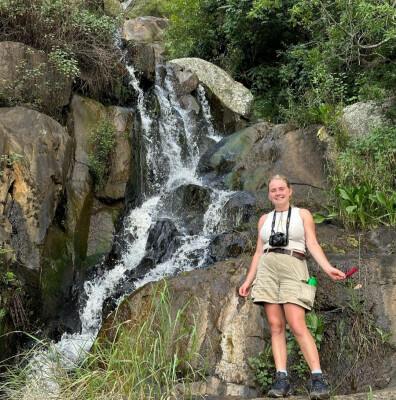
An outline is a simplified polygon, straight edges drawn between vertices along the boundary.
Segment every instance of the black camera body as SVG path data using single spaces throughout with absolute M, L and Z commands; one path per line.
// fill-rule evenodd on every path
M 275 232 L 277 233 L 273 233 L 269 238 L 269 245 L 273 247 L 284 247 L 288 245 L 289 239 L 288 241 L 288 236 L 281 232 Z

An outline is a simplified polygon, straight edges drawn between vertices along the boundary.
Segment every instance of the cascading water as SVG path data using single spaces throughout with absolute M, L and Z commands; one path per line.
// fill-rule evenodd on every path
M 182 186 L 191 185 L 208 190 L 210 202 L 202 218 L 203 223 L 199 230 L 192 233 L 185 230 L 182 221 L 174 220 L 177 230 L 183 233 L 180 238 L 179 246 L 169 259 L 155 265 L 146 275 L 135 280 L 129 291 L 136 289 L 148 282 L 196 268 L 204 267 L 209 255 L 210 234 L 215 233 L 221 217 L 221 210 L 233 193 L 206 187 L 196 173 L 198 162 L 200 157 L 197 137 L 200 133 L 196 131 L 188 110 L 183 109 L 178 102 L 170 77 L 171 70 L 167 70 L 166 76 L 161 78 L 159 72 L 154 91 L 160 110 L 154 119 L 145 105 L 145 95 L 140 87 L 133 68 L 129 67 L 131 78 L 131 84 L 137 93 L 137 106 L 141 123 L 141 133 L 144 143 L 147 171 L 152 177 L 148 193 L 155 193 L 131 212 L 124 222 L 125 230 L 133 239 L 115 267 L 94 280 L 85 282 L 84 288 L 86 301 L 80 313 L 81 325 L 81 332 L 73 334 L 64 334 L 60 342 L 53 345 L 52 352 L 59 355 L 62 365 L 69 368 L 82 361 L 94 341 L 102 322 L 102 309 L 104 301 L 115 292 L 117 287 L 126 278 L 126 273 L 135 270 L 145 255 L 145 249 L 150 229 L 157 219 L 167 217 L 172 218 L 172 214 L 164 205 L 168 195 Z M 43 356 L 39 355 L 31 361 L 34 379 L 33 388 L 42 387 L 53 392 L 57 391 L 57 386 L 52 378 L 57 367 L 49 366 L 47 362 L 43 365 Z M 204 96 L 204 90 L 200 86 L 198 93 L 206 123 L 206 135 L 218 140 L 212 125 L 208 105 Z M 44 358 L 48 362 L 47 354 Z

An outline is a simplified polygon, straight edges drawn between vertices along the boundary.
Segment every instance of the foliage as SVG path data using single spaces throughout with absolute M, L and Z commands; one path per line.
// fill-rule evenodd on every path
M 0 156 L 0 164 L 1 168 L 0 172 L 0 176 L 2 176 L 4 172 L 4 168 L 6 168 L 15 169 L 16 165 L 17 164 L 18 164 L 20 160 L 23 156 L 12 151 L 10 151 L 8 155 L 4 154 Z
M 95 183 L 97 188 L 101 188 L 105 183 L 108 176 L 110 165 L 110 157 L 114 149 L 116 141 L 115 129 L 112 123 L 106 118 L 105 118 L 103 122 L 89 135 L 89 141 L 92 147 L 92 151 L 88 156 L 90 170 L 94 177 Z
M 141 16 L 168 17 L 170 16 L 170 11 L 172 3 L 172 0 L 133 0 L 128 3 L 127 11 L 129 18 L 135 18 Z
M 396 34 L 395 22 L 396 10 L 392 0 L 343 0 L 335 2 L 328 0 L 300 1 L 278 0 L 199 0 L 194 2 L 176 0 L 170 10 L 170 28 L 167 33 L 167 48 L 171 57 L 199 57 L 214 62 L 229 71 L 234 77 L 253 90 L 256 100 L 253 118 L 270 119 L 275 122 L 294 120 L 300 124 L 334 122 L 341 107 L 359 100 L 373 99 L 382 101 L 394 93 L 396 86 L 396 54 L 395 50 Z
M 349 142 L 345 149 L 339 152 L 336 162 L 336 173 L 331 177 L 334 185 L 333 213 L 338 213 L 341 220 L 346 226 L 366 228 L 382 224 L 394 226 L 396 221 L 396 195 L 394 177 L 396 173 L 396 127 L 379 125 L 364 137 L 359 137 Z
M 265 346 L 264 351 L 259 353 L 258 358 L 254 357 L 248 358 L 249 364 L 253 371 L 257 382 L 259 385 L 261 392 L 265 393 L 272 387 L 273 379 L 276 370 L 273 358 L 271 346 Z
M 115 87 L 119 79 L 115 73 L 120 57 L 120 53 L 115 42 L 115 38 L 121 19 L 106 15 L 102 8 L 101 2 L 97 0 L 0 0 L 0 41 L 12 41 L 24 43 L 39 51 L 44 51 L 49 57 L 48 63 L 39 66 L 29 72 L 32 78 L 36 75 L 42 74 L 43 69 L 49 69 L 54 68 L 61 75 L 75 82 L 75 88 L 96 97 L 105 90 L 112 91 Z
M 283 93 L 279 85 L 277 52 L 285 47 L 285 43 L 295 43 L 300 35 L 301 29 L 293 27 L 289 22 L 288 8 L 294 2 L 285 0 L 280 8 L 269 7 L 265 10 L 255 10 L 255 0 L 200 0 L 193 2 L 182 0 L 175 0 L 171 9 L 170 26 L 166 34 L 166 47 L 171 57 L 199 57 L 215 63 L 230 72 L 235 78 L 251 88 L 260 102 L 256 109 L 256 116 L 276 118 L 277 112 L 273 111 L 280 97 L 279 92 Z M 271 90 L 270 102 L 267 95 L 267 90 Z M 264 104 L 264 108 L 259 107 Z
M 385 344 L 393 335 L 393 333 L 383 333 L 382 329 L 376 328 L 376 330 L 379 334 L 381 337 L 382 344 Z
M 116 339 L 112 341 L 97 339 L 83 364 L 62 368 L 61 357 L 52 346 L 40 353 L 44 371 L 55 371 L 51 377 L 52 387 L 58 387 L 57 400 L 97 399 L 164 400 L 172 397 L 176 390 L 185 392 L 184 398 L 195 398 L 189 391 L 189 385 L 194 381 L 204 379 L 205 367 L 195 367 L 195 365 L 205 363 L 197 352 L 198 335 L 195 321 L 187 311 L 190 301 L 175 313 L 172 309 L 172 296 L 165 281 L 154 286 L 154 291 L 148 308 L 147 319 L 140 324 L 128 322 L 118 325 Z M 32 381 L 30 366 L 23 360 L 18 365 L 7 368 L 7 380 L 0 382 L 0 390 L 5 391 L 11 399 L 23 399 L 30 387 L 25 384 Z M 46 395 L 49 390 L 44 380 L 37 380 L 31 388 L 38 397 Z M 38 340 L 38 348 L 42 347 L 43 342 Z
M 16 275 L 12 271 L 8 269 L 7 264 L 4 262 L 3 255 L 12 253 L 11 259 L 14 260 L 15 256 L 12 250 L 3 248 L 0 244 L 0 324 L 6 316 L 10 316 L 15 328 L 20 328 L 25 326 L 25 314 L 21 300 L 21 285 Z
M 295 372 L 299 378 L 305 379 L 310 371 L 310 370 L 306 361 L 304 358 L 297 341 L 292 333 L 288 330 L 286 333 L 287 345 L 287 354 L 293 358 L 293 362 L 291 366 L 290 365 L 290 370 Z M 322 316 L 317 316 L 314 310 L 313 310 L 306 314 L 305 318 L 307 327 L 311 334 L 313 338 L 318 349 L 320 349 L 321 342 L 323 338 L 323 331 L 325 327 Z

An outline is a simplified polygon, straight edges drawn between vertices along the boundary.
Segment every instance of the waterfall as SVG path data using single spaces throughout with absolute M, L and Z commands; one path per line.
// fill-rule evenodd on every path
M 125 278 L 126 272 L 135 270 L 145 255 L 145 248 L 151 226 L 160 217 L 166 217 L 169 210 L 164 209 L 164 199 L 174 190 L 184 185 L 194 185 L 205 188 L 204 184 L 196 173 L 200 155 L 197 143 L 197 132 L 187 110 L 183 109 L 178 102 L 171 80 L 171 70 L 167 70 L 165 78 L 158 77 L 155 84 L 154 93 L 160 109 L 154 118 L 146 106 L 145 95 L 140 87 L 133 68 L 128 66 L 131 85 L 137 93 L 137 108 L 141 123 L 141 132 L 146 159 L 147 173 L 151 175 L 149 192 L 154 193 L 139 206 L 131 211 L 124 221 L 125 230 L 132 239 L 117 265 L 92 281 L 85 282 L 84 287 L 86 301 L 80 313 L 81 325 L 81 332 L 63 335 L 60 341 L 52 346 L 51 352 L 59 354 L 62 365 L 69 368 L 81 362 L 91 347 L 102 323 L 102 307 L 106 298 L 113 295 L 116 289 Z M 203 225 L 201 230 L 192 234 L 182 233 L 179 246 L 172 256 L 166 261 L 159 263 L 144 276 L 136 280 L 130 290 L 134 290 L 149 282 L 196 268 L 204 267 L 209 255 L 210 235 L 216 232 L 221 220 L 221 212 L 225 204 L 233 193 L 211 188 L 207 188 L 210 193 L 210 203 L 203 217 Z M 58 388 L 51 378 L 55 367 L 43 365 L 43 354 L 31 359 L 35 387 L 42 385 L 49 391 L 56 392 Z M 207 136 L 218 139 L 212 124 L 209 107 L 204 94 L 204 89 L 200 86 L 198 94 L 207 128 Z M 174 221 L 179 229 L 183 233 L 182 221 Z

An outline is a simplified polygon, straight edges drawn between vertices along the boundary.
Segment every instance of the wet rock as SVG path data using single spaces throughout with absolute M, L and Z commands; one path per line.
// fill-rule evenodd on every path
M 214 234 L 210 239 L 210 245 L 209 247 L 211 256 L 214 262 L 220 261 L 231 258 L 234 258 L 246 252 L 251 249 L 249 237 L 242 232 L 223 232 L 225 233 Z
M 180 234 L 172 220 L 167 218 L 163 218 L 158 220 L 150 229 L 146 246 L 146 257 L 152 260 L 155 264 L 164 262 L 170 258 L 180 245 Z
M 169 194 L 165 195 L 162 201 L 161 213 L 170 217 L 175 220 L 178 227 L 183 220 L 183 225 L 179 228 L 191 235 L 199 233 L 203 229 L 204 223 L 203 215 L 204 215 L 210 203 L 210 198 L 212 190 L 209 188 L 193 184 L 187 184 L 185 185 L 181 185 Z
M 189 70 L 185 70 L 181 67 L 176 65 L 177 66 L 173 66 L 174 73 L 176 78 L 177 85 L 176 90 L 177 95 L 180 96 L 186 95 L 197 89 L 199 84 L 199 80 L 197 76 Z
M 155 77 L 155 65 L 156 67 L 155 51 L 152 45 L 148 43 L 144 42 L 131 41 L 126 44 L 127 54 L 126 61 L 134 66 L 138 72 L 142 74 L 144 78 L 154 83 Z
M 232 195 L 230 199 L 225 204 L 222 210 L 222 216 L 218 230 L 226 230 L 226 231 L 234 229 L 240 231 L 253 220 L 255 225 L 259 217 L 256 213 L 256 198 L 252 193 L 240 191 Z

